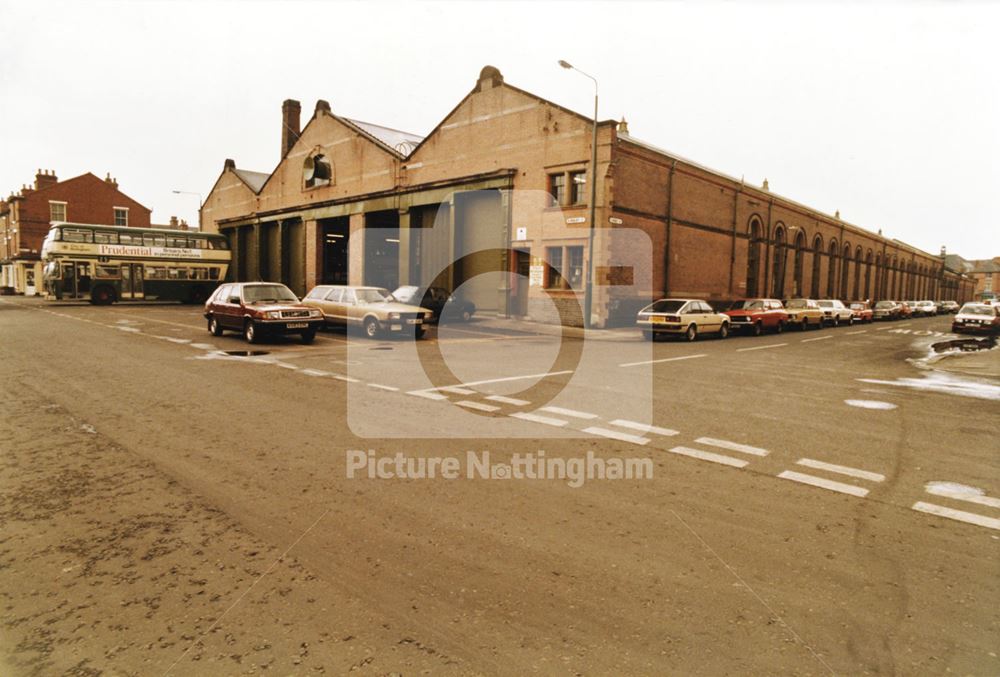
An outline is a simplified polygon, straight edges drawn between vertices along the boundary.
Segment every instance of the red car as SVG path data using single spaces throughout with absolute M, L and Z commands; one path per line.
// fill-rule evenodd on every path
M 317 331 L 325 322 L 320 311 L 302 304 L 299 300 L 284 284 L 261 282 L 256 283 L 232 283 L 221 285 L 206 303 L 204 315 L 208 322 L 208 331 L 215 336 L 221 336 L 225 330 L 239 331 L 248 343 L 256 343 L 263 338 L 277 335 L 298 334 L 303 343 L 312 343 Z
M 848 305 L 853 315 L 853 321 L 856 323 L 869 323 L 873 321 L 874 312 L 870 304 L 866 301 L 853 301 Z
M 767 330 L 779 333 L 783 331 L 788 320 L 788 316 L 781 301 L 774 299 L 740 299 L 732 302 L 727 309 L 723 310 L 724 314 L 731 318 L 731 330 L 748 332 L 756 336 Z

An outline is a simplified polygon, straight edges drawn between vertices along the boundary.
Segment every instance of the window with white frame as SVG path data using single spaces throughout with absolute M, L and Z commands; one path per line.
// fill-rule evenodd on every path
M 128 226 L 128 208 L 116 207 L 113 208 L 114 216 L 114 226 Z
M 67 220 L 67 202 L 49 201 L 50 211 L 50 222 L 63 221 Z

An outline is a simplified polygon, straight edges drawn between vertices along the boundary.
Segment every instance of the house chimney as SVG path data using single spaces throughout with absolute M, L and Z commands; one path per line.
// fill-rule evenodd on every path
M 169 226 L 172 228 L 177 228 L 179 224 L 177 216 L 171 216 L 169 220 Z
M 54 172 L 50 172 L 50 170 L 46 170 L 38 169 L 35 177 L 34 190 L 37 190 L 56 184 L 58 180 Z
M 298 139 L 300 135 L 300 118 L 301 106 L 299 101 L 288 99 L 282 103 L 282 124 L 281 147 L 281 155 L 282 159 L 287 154 Z
M 226 159 L 224 163 L 224 171 L 229 170 L 236 170 L 236 165 L 234 159 Z
M 314 116 L 318 116 L 321 112 L 330 115 L 331 113 L 331 108 L 329 102 L 323 99 L 319 99 L 316 104 L 314 114 Z
M 629 134 L 628 124 L 625 118 L 623 116 L 621 120 L 618 124 L 617 132 L 621 134 Z
M 106 175 L 105 182 L 109 185 L 116 189 L 118 188 L 118 183 L 116 179 L 111 177 L 109 171 Z

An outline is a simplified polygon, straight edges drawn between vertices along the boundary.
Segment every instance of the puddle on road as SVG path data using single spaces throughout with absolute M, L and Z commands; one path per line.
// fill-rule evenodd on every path
M 375 346 L 377 347 L 372 347 L 368 349 L 370 350 L 381 351 L 389 351 L 394 350 L 394 348 L 390 346 Z
M 988 400 L 1000 401 L 1000 386 L 990 383 L 961 378 L 941 372 L 933 372 L 920 378 L 899 378 L 893 381 L 874 379 L 858 379 L 859 382 L 908 388 L 912 389 L 949 394 Z
M 932 350 L 936 353 L 957 352 L 969 352 L 993 349 L 997 344 L 997 338 L 994 336 L 979 339 L 973 338 L 962 338 L 953 340 L 938 342 L 931 345 Z
M 257 350 L 230 350 L 226 351 L 222 351 L 227 355 L 237 357 L 256 357 L 270 354 L 269 351 Z

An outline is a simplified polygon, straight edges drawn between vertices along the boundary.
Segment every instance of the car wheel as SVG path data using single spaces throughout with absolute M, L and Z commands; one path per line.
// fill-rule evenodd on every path
M 803 332 L 807 330 L 808 328 L 808 317 L 803 317 L 798 324 L 798 329 Z
M 648 330 L 642 330 L 642 336 L 644 340 L 649 341 L 653 341 L 654 339 L 654 334 L 652 331 Z
M 369 338 L 377 338 L 379 334 L 379 322 L 374 318 L 370 317 L 365 320 L 364 327 L 365 335 Z
M 461 320 L 464 322 L 470 322 L 472 315 L 472 311 L 468 310 L 469 309 L 464 309 L 461 314 Z
M 213 314 L 208 321 L 208 330 L 212 335 L 217 337 L 223 335 L 224 331 Z
M 753 336 L 760 336 L 763 331 L 762 323 L 759 321 L 754 324 L 752 332 Z
M 839 316 L 834 316 L 832 324 L 833 327 L 839 327 L 840 321 L 840 320 Z
M 775 329 L 776 333 L 779 334 L 783 333 L 786 323 L 785 321 L 779 321 Z
M 690 324 L 685 333 L 685 337 L 687 341 L 691 342 L 696 340 L 698 333 L 696 325 Z
M 426 332 L 425 328 L 421 327 L 417 327 L 414 331 L 414 337 L 418 340 L 423 338 Z
M 719 330 L 718 335 L 719 339 L 726 339 L 729 335 L 729 323 L 722 323 Z
M 316 329 L 309 329 L 301 334 L 301 342 L 304 344 L 311 344 L 315 340 L 316 334 Z
M 852 315 L 848 322 L 849 327 L 850 326 L 852 326 L 855 324 L 855 320 L 853 316 L 854 315 Z
M 258 342 L 259 338 L 257 330 L 253 321 L 251 320 L 246 320 L 244 327 L 243 336 L 247 343 L 253 344 Z

